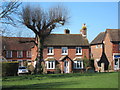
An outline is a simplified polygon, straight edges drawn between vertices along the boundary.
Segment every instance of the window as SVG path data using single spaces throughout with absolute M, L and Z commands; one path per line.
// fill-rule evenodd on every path
M 62 55 L 68 55 L 68 48 L 66 47 L 62 47 Z
M 27 57 L 30 58 L 31 58 L 31 51 L 27 51 Z
M 100 47 L 101 49 L 103 45 L 101 43 Z
M 82 55 L 82 48 L 80 47 L 76 47 L 76 55 Z
M 6 57 L 8 58 L 12 58 L 12 51 L 6 51 Z
M 77 69 L 82 69 L 83 67 L 83 61 L 74 61 L 74 68 Z
M 120 49 L 120 42 L 119 44 L 119 51 Z
M 47 69 L 55 69 L 55 61 L 47 61 L 46 63 L 47 65 Z
M 23 56 L 23 55 L 22 51 L 17 51 L 17 56 L 18 58 L 22 58 Z
M 96 48 L 98 48 L 98 45 L 96 45 Z
M 48 47 L 48 54 L 46 55 L 54 55 L 53 47 Z

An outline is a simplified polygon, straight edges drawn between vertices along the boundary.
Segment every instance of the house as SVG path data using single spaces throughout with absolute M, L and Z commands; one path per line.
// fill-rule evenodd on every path
M 22 43 L 22 44 L 18 41 L 25 41 L 28 40 L 26 41 L 33 40 L 35 39 L 31 38 L 27 38 L 23 37 L 25 38 L 21 37 L 2 37 L 2 57 L 5 58 L 1 60 L 14 61 L 19 61 L 19 66 L 28 66 L 26 65 L 31 64 L 31 49 L 33 45 L 34 47 L 34 44 L 32 43 Z
M 90 59 L 89 52 L 90 54 L 89 49 L 89 44 L 86 33 L 87 29 L 85 25 L 86 24 L 84 24 L 81 30 L 81 34 L 70 34 L 70 30 L 66 29 L 64 30 L 64 34 L 51 34 L 45 39 L 44 46 L 43 57 L 45 64 L 46 72 L 53 72 L 55 71 L 57 66 L 59 66 L 59 68 L 61 72 L 61 73 L 65 73 L 80 72 L 83 68 L 84 70 L 84 61 L 83 63 L 84 58 Z M 35 46 L 32 50 L 34 53 L 34 57 L 33 55 L 32 59 L 35 60 L 36 56 L 35 56 L 37 52 L 37 48 Z
M 106 29 L 106 30 L 105 32 L 101 32 L 90 44 L 91 48 L 91 57 L 95 59 L 94 60 L 95 69 L 97 72 L 99 68 L 98 66 L 98 62 L 100 61 L 103 54 L 107 57 L 107 59 L 109 62 L 109 68 L 112 70 L 119 70 L 120 68 L 120 29 Z M 105 61 L 104 59 L 103 61 Z
M 45 40 L 44 45 L 43 58 L 45 66 L 46 73 L 51 73 L 55 72 L 58 67 L 61 72 L 62 73 L 66 73 L 79 72 L 84 69 L 84 58 L 88 59 L 90 58 L 89 53 L 89 43 L 87 37 L 87 29 L 85 23 L 80 31 L 82 33 L 80 34 L 70 34 L 70 30 L 66 29 L 64 30 L 64 34 L 50 34 Z M 2 42 L 3 52 L 3 56 L 9 61 L 18 61 L 20 62 L 20 66 L 24 66 L 25 62 L 28 61 L 33 63 L 33 66 L 37 65 L 35 60 L 37 56 L 37 47 L 33 44 L 35 43 L 20 43 L 20 41 L 26 41 L 35 40 L 35 38 L 11 37 L 4 37 L 2 38 L 3 44 Z

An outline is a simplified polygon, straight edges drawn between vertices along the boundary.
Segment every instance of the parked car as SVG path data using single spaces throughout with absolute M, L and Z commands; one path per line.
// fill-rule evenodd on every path
M 23 74 L 28 74 L 29 72 L 27 68 L 28 67 L 22 66 L 21 65 L 18 69 L 18 75 Z

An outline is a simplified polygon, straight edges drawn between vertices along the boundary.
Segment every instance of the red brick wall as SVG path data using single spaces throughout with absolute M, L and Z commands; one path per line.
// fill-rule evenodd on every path
M 117 44 L 113 43 L 112 46 L 113 44 L 113 51 L 112 49 L 113 53 L 120 53 L 119 46 L 119 44 L 115 43 Z
M 84 58 L 85 55 L 89 60 L 89 48 L 83 47 L 82 50 L 82 55 L 75 55 L 76 53 L 76 47 L 68 47 L 68 57 L 72 59 L 76 58 L 74 57 L 79 57 Z M 58 60 L 63 56 L 65 56 L 60 54 L 62 54 L 62 50 L 61 47 L 54 47 L 54 55 L 46 55 L 48 54 L 47 49 L 46 47 L 44 50 L 44 56 L 43 54 L 44 59 L 48 57 L 55 57 L 57 61 Z

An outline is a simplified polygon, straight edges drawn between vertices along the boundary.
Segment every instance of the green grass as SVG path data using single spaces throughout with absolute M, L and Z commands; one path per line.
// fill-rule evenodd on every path
M 26 87 L 26 89 L 30 88 L 28 89 L 39 88 L 118 88 L 118 74 L 117 72 L 115 73 L 87 73 L 81 74 L 81 73 L 65 74 L 56 74 L 40 75 L 34 75 L 18 76 L 13 76 L 5 77 L 1 78 L 4 80 L 2 82 L 3 88 L 8 88 L 6 89 L 10 88 L 15 89 L 13 88 L 19 89 L 17 88 L 23 89 L 21 88 L 25 89 Z

